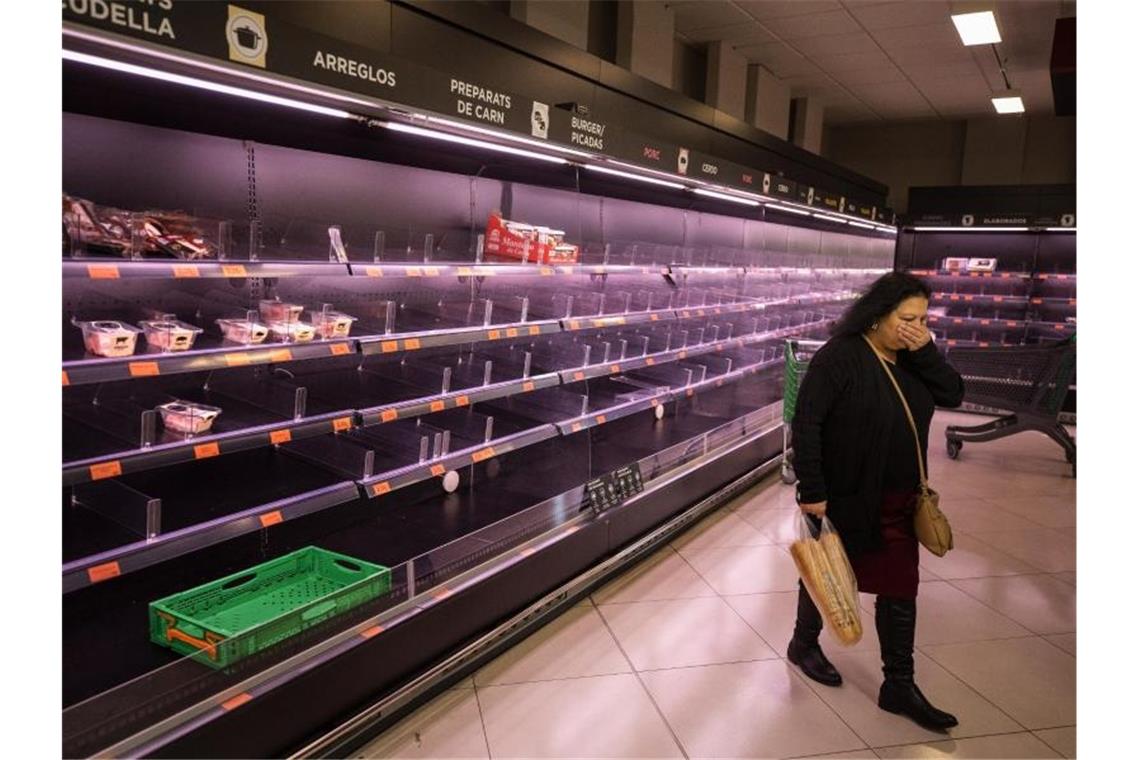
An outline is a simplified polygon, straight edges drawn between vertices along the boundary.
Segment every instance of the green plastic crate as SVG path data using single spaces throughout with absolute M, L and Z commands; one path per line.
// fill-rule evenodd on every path
M 309 628 L 377 597 L 390 589 L 390 569 L 316 547 L 310 546 L 276 559 L 189 590 L 153 602 L 149 605 L 150 637 L 153 642 L 187 655 L 195 655 L 198 661 L 216 668 L 223 668 Z

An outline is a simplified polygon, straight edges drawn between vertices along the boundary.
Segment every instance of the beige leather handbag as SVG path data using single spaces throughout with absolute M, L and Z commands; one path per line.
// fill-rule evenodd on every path
M 885 360 L 867 337 L 863 336 L 878 359 L 902 403 L 914 436 L 920 474 L 920 485 L 916 500 L 916 510 L 914 522 L 917 537 L 920 543 L 935 555 L 941 557 L 954 547 L 951 527 L 947 518 L 939 506 L 939 495 L 928 485 L 917 428 L 909 406 L 903 393 Z

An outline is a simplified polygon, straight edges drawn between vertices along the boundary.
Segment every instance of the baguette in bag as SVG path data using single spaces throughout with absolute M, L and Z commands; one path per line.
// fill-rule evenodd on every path
M 801 579 L 831 634 L 843 646 L 855 645 L 863 637 L 857 587 L 853 572 L 840 539 L 832 524 L 825 517 L 819 538 L 814 537 L 806 516 L 801 515 L 800 539 L 791 545 L 791 552 Z

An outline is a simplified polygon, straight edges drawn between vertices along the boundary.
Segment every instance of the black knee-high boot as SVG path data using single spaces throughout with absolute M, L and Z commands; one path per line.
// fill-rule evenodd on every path
M 801 581 L 799 587 L 797 615 L 793 637 L 788 647 L 787 656 L 789 661 L 798 666 L 810 678 L 820 683 L 831 686 L 839 686 L 843 682 L 840 674 L 827 659 L 819 645 L 818 641 L 823 625 L 822 618 Z
M 920 725 L 931 730 L 944 731 L 958 724 L 957 717 L 933 707 L 914 682 L 914 660 L 913 656 L 916 621 L 916 604 L 914 599 L 898 599 L 879 596 L 876 600 L 876 623 L 883 663 L 884 682 L 880 690 L 878 705 L 884 710 L 909 717 Z

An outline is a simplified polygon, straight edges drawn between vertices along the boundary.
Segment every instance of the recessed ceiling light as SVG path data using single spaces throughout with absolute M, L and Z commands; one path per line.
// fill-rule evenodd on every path
M 997 25 L 996 16 L 992 10 L 960 13 L 953 14 L 951 17 L 965 46 L 1001 43 L 1001 37 Z
M 995 109 L 998 114 L 1012 114 L 1025 112 L 1025 107 L 1021 96 L 1019 92 L 1010 90 L 996 93 L 992 96 L 991 100 Z

